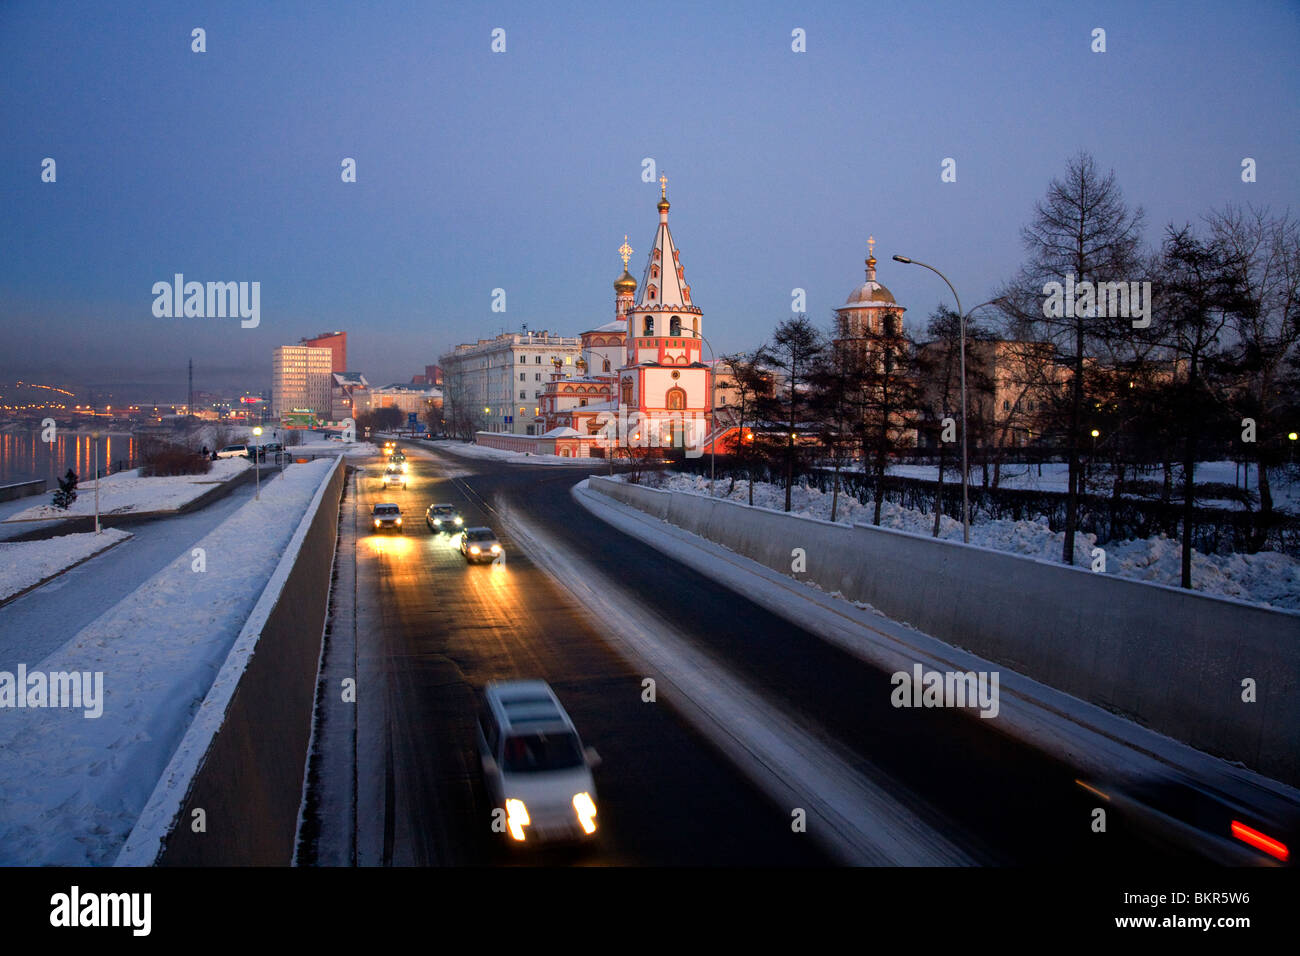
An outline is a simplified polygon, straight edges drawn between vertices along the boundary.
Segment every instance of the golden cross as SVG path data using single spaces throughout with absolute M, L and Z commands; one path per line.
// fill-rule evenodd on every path
M 622 258 L 626 272 L 627 265 L 630 257 L 634 251 L 628 244 L 626 233 L 625 235 L 623 243 L 618 250 Z
M 666 185 L 667 181 L 666 174 L 662 174 L 659 180 L 661 184 L 661 199 L 666 197 Z
M 868 242 L 869 248 L 869 257 L 874 258 L 874 253 L 873 249 L 875 241 L 873 236 L 869 236 Z

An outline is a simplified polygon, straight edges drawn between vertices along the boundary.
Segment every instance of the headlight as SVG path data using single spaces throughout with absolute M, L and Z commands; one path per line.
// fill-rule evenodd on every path
M 469 549 L 471 554 L 479 554 L 481 550 L 478 545 L 471 545 Z
M 381 523 L 379 519 L 375 519 L 374 522 L 374 527 L 378 528 L 379 527 Z
M 404 462 L 401 466 L 402 473 L 406 473 L 408 469 L 408 467 Z
M 400 525 L 402 524 L 402 520 L 399 516 L 396 520 L 396 524 Z
M 579 821 L 585 833 L 589 835 L 595 832 L 596 828 L 595 817 L 597 812 L 594 802 L 588 793 L 582 792 L 573 797 L 572 802 Z
M 463 518 L 459 517 L 455 517 L 455 522 L 458 526 L 463 524 Z
M 501 553 L 501 546 L 498 544 L 493 544 L 490 549 L 493 554 Z
M 528 826 L 530 822 L 526 807 L 523 801 L 516 799 L 507 799 L 506 808 L 508 820 L 508 829 L 512 838 L 517 841 L 523 842 L 524 838 L 523 827 Z

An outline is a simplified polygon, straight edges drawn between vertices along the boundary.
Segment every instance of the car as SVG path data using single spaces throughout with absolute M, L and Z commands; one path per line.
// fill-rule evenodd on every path
M 372 518 L 373 528 L 377 531 L 395 530 L 399 533 L 403 533 L 401 512 L 400 507 L 395 503 L 387 502 L 375 504 L 372 511 Z
M 399 484 L 404 490 L 407 486 L 406 476 L 399 468 L 389 467 L 385 472 L 382 479 L 385 489 Z
M 250 447 L 246 444 L 235 444 L 223 447 L 217 453 L 217 457 L 221 459 L 227 458 L 246 457 L 250 457 Z
M 464 519 L 455 506 L 450 504 L 431 504 L 426 511 L 426 523 L 432 533 L 451 532 L 464 526 Z
M 503 549 L 494 532 L 488 527 L 465 528 L 461 535 L 460 544 L 460 550 L 468 562 L 493 561 L 503 555 Z
M 389 467 L 398 469 L 404 473 L 408 471 L 406 456 L 400 453 L 396 453 L 389 457 Z
M 573 723 L 551 687 L 543 680 L 515 680 L 489 683 L 483 690 L 477 733 L 484 787 L 494 807 L 504 812 L 505 831 L 511 844 L 531 845 L 554 841 L 592 842 L 597 836 L 597 799 L 592 771 L 601 761 L 594 748 L 584 747 Z

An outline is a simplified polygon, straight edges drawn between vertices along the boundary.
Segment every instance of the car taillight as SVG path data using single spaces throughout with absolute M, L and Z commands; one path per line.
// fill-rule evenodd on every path
M 1289 859 L 1289 849 L 1285 844 L 1258 831 L 1234 819 L 1231 824 L 1231 831 L 1236 838 L 1284 862 Z

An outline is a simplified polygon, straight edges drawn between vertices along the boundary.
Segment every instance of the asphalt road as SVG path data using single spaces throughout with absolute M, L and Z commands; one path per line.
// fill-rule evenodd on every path
M 382 787 L 382 822 L 362 819 L 360 826 L 383 826 L 382 863 L 400 865 L 586 862 L 620 865 L 819 865 L 831 862 L 806 834 L 791 833 L 789 809 L 775 806 L 667 705 L 642 703 L 640 677 L 609 649 L 589 617 L 506 534 L 494 511 L 504 504 L 608 573 L 609 582 L 659 609 L 675 632 L 717 657 L 761 692 L 857 755 L 871 777 L 981 863 L 1000 865 L 1067 865 L 1108 868 L 1173 860 L 1113 819 L 1104 835 L 1089 826 L 1096 800 L 1076 785 L 1071 769 L 1000 733 L 991 723 L 953 710 L 902 710 L 891 708 L 889 676 L 603 523 L 573 501 L 569 490 L 587 471 L 500 464 L 441 456 L 438 463 L 413 454 L 409 488 L 383 490 L 378 459 L 358 475 L 356 502 L 362 520 L 377 501 L 396 501 L 407 518 L 404 535 L 376 535 L 357 525 L 357 649 L 383 676 L 382 736 L 358 747 L 358 778 Z M 596 773 L 602 840 L 591 852 L 520 853 L 492 831 L 474 743 L 475 690 L 491 679 L 541 677 L 553 685 L 585 740 L 605 758 Z M 425 507 L 436 501 L 460 505 L 469 523 L 496 527 L 508 554 L 505 566 L 467 566 L 450 537 L 430 535 L 423 522 Z
M 829 862 L 807 835 L 792 833 L 788 811 L 773 805 L 666 705 L 641 700 L 641 677 L 617 658 L 576 603 L 505 536 L 506 564 L 467 566 L 451 537 L 430 535 L 422 519 L 427 505 L 436 501 L 458 504 L 470 524 L 494 524 L 468 480 L 438 477 L 439 467 L 412 455 L 409 488 L 383 490 L 378 460 L 369 462 L 357 481 L 357 507 L 363 519 L 377 501 L 395 501 L 406 515 L 403 535 L 360 533 L 357 540 L 357 654 L 381 661 L 386 738 L 374 748 L 359 747 L 359 776 L 383 775 L 383 863 L 395 865 L 473 865 L 511 862 L 676 865 L 819 865 Z M 585 851 L 559 849 L 521 853 L 491 829 L 491 807 L 483 789 L 474 734 L 476 690 L 490 680 L 537 676 L 552 684 L 588 745 L 596 748 L 604 760 L 595 773 L 599 809 L 600 843 Z

